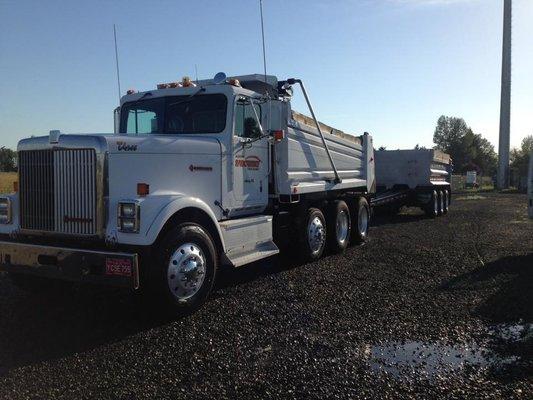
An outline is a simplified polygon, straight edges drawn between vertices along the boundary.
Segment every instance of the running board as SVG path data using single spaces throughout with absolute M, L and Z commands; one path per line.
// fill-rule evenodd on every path
M 227 263 L 235 267 L 241 266 L 279 253 L 279 250 L 273 241 L 272 232 L 272 225 L 273 217 L 268 215 L 253 216 L 219 222 L 226 250 L 224 255 Z
M 236 253 L 231 255 L 227 254 L 226 255 L 231 264 L 235 267 L 239 267 L 274 255 L 278 254 L 279 250 L 272 240 L 258 245 L 254 249 L 241 253 Z

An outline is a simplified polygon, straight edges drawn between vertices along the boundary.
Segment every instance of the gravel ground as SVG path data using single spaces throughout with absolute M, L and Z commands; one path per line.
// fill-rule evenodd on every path
M 433 220 L 427 219 L 417 210 L 410 210 L 392 218 L 376 217 L 368 244 L 351 247 L 345 254 L 326 257 L 315 263 L 294 266 L 289 260 L 279 258 L 235 270 L 221 270 L 216 291 L 206 306 L 194 315 L 175 321 L 165 319 L 138 297 L 103 289 L 77 288 L 50 296 L 23 293 L 11 285 L 6 276 L 0 276 L 0 398 L 99 398 L 122 399 L 166 398 L 474 398 L 533 398 L 533 222 L 527 221 L 524 195 L 457 195 L 449 215 Z

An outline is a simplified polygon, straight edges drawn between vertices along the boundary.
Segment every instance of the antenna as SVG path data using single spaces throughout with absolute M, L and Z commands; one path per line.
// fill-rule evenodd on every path
M 198 71 L 197 64 L 195 64 L 195 72 L 196 80 L 196 84 L 198 84 Z
M 119 105 L 120 103 L 121 93 L 120 78 L 119 67 L 118 52 L 117 43 L 116 30 L 116 26 L 117 25 L 113 24 L 114 38 L 115 54 L 116 58 L 116 62 L 117 80 L 118 89 Z
M 264 78 L 265 84 L 267 81 L 266 58 L 265 41 L 264 29 L 263 16 L 263 11 L 262 0 L 259 0 L 260 10 L 261 23 L 262 39 L 263 56 L 264 72 Z

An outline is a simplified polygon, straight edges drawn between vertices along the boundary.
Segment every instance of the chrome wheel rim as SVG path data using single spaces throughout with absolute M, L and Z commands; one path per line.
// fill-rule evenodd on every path
M 336 231 L 337 239 L 340 244 L 344 244 L 346 241 L 348 237 L 349 229 L 349 221 L 347 211 L 343 210 L 338 213 L 336 223 Z
M 358 226 L 359 232 L 362 237 L 366 236 L 366 235 L 368 228 L 368 213 L 366 207 L 362 207 L 359 212 L 358 221 Z
M 321 219 L 317 216 L 310 221 L 308 228 L 308 243 L 312 253 L 316 253 L 320 251 L 323 246 L 325 242 L 325 232 L 324 225 Z
M 206 266 L 206 259 L 201 249 L 195 243 L 187 243 L 180 246 L 172 255 L 169 262 L 167 273 L 167 280 L 170 291 L 178 300 L 187 300 L 196 294 L 201 288 L 205 278 Z

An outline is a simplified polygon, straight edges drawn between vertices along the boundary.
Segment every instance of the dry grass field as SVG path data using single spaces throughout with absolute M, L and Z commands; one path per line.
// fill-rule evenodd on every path
M 17 173 L 15 172 L 0 172 L 0 193 L 11 193 L 13 190 L 13 183 L 17 178 Z

